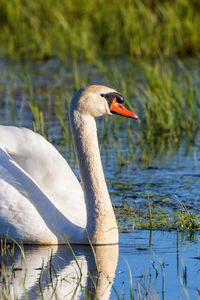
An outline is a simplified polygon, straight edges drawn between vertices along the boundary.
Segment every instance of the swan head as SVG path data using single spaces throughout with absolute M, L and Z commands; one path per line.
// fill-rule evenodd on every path
M 87 87 L 80 89 L 74 96 L 71 101 L 70 108 L 70 112 L 77 111 L 82 114 L 87 115 L 94 117 L 98 117 L 104 115 L 109 115 L 116 114 L 134 119 L 138 119 L 138 116 L 132 112 L 126 109 L 122 104 L 124 101 L 124 97 L 118 92 L 108 87 L 99 85 L 92 85 Z

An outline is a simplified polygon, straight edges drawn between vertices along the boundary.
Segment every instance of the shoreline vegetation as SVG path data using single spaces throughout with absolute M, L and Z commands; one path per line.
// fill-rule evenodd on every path
M 200 2 L 197 0 L 177 0 L 173 1 L 169 0 L 142 0 L 125 0 L 122 2 L 118 0 L 112 1 L 101 0 L 57 1 L 51 0 L 47 3 L 41 0 L 34 1 L 12 0 L 11 1 L 3 0 L 0 3 L 0 55 L 15 58 L 28 58 L 47 59 L 54 56 L 70 56 L 76 58 L 92 59 L 102 56 L 129 56 L 138 58 L 175 57 L 199 57 L 200 51 Z
M 3 71 L 0 83 L 1 95 L 0 100 L 4 108 L 1 114 L 1 124 L 8 125 L 25 126 L 34 130 L 44 136 L 64 153 L 67 151 L 67 158 L 76 167 L 76 160 L 73 150 L 72 138 L 70 133 L 67 115 L 71 96 L 81 87 L 92 83 L 96 80 L 106 83 L 122 93 L 126 100 L 126 106 L 140 116 L 138 122 L 124 121 L 118 117 L 98 119 L 97 124 L 99 128 L 99 139 L 102 153 L 107 161 L 107 154 L 111 150 L 115 164 L 115 168 L 119 171 L 126 166 L 134 169 L 137 165 L 146 168 L 151 168 L 150 162 L 152 157 L 165 157 L 166 153 L 176 154 L 184 143 L 184 152 L 189 153 L 198 139 L 199 133 L 199 117 L 200 113 L 199 90 L 200 82 L 196 61 L 190 60 L 185 63 L 178 61 L 167 62 L 162 60 L 152 63 L 123 60 L 121 65 L 111 61 L 103 63 L 97 60 L 96 65 L 87 65 L 85 69 L 85 64 L 75 65 L 67 68 L 63 61 L 51 59 L 38 65 L 30 63 L 17 63 L 10 71 L 7 65 Z M 132 225 L 134 229 L 169 230 L 187 231 L 192 234 L 200 229 L 200 220 L 199 209 L 190 206 L 188 201 L 184 204 L 182 198 L 176 210 L 173 209 L 173 201 L 162 195 L 155 194 L 155 197 L 142 195 L 143 210 L 139 205 L 139 210 L 127 204 L 120 205 L 116 201 L 114 205 L 118 218 L 120 230 L 130 229 Z M 126 195 L 126 184 L 119 188 Z M 127 132 L 127 137 L 117 134 L 121 132 Z M 115 192 L 111 195 L 114 200 L 116 196 L 117 187 Z M 56 125 L 55 131 L 51 128 L 50 124 Z M 112 136 L 108 135 L 108 131 L 112 131 Z M 127 189 L 131 191 L 131 187 L 127 184 Z M 111 181 L 112 187 L 116 184 Z M 196 163 L 194 159 L 194 169 Z

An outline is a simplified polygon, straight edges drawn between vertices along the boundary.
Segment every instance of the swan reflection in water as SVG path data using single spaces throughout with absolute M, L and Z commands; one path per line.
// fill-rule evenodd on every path
M 80 299 L 82 295 L 87 294 L 89 299 L 94 299 L 96 295 L 100 300 L 109 299 L 118 261 L 119 245 L 113 245 L 97 246 L 92 249 L 90 246 L 72 246 L 73 252 L 66 245 L 58 245 L 54 246 L 24 246 L 25 261 L 19 247 L 15 246 L 13 262 L 14 266 L 6 265 L 7 281 L 10 281 L 10 289 L 11 299 L 25 299 L 27 293 L 30 299 L 34 299 L 41 298 L 46 300 L 51 299 Z M 6 285 L 1 274 L 1 286 Z M 75 257 L 72 256 L 74 252 Z M 5 265 L 7 260 L 5 258 Z M 96 254 L 94 255 L 94 250 Z

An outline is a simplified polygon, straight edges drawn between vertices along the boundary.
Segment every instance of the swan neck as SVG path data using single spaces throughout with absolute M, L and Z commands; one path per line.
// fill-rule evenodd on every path
M 118 232 L 116 220 L 110 199 L 104 175 L 98 144 L 96 123 L 93 117 L 89 115 L 80 114 L 76 109 L 71 115 L 70 121 L 75 147 L 76 153 L 78 160 L 80 172 L 86 204 L 87 214 L 87 228 L 86 228 L 89 238 L 93 244 L 112 244 L 118 242 Z

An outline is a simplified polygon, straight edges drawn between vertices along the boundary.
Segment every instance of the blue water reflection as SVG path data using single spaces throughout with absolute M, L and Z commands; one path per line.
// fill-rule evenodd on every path
M 200 279 L 200 242 L 197 234 L 191 242 L 187 237 L 180 233 L 172 232 L 169 233 L 156 231 L 151 232 L 147 231 L 137 231 L 133 233 L 120 234 L 120 244 L 112 246 L 100 246 L 95 248 L 96 254 L 96 258 L 94 257 L 92 249 L 88 246 L 72 245 L 76 260 L 68 246 L 24 246 L 24 251 L 26 259 L 26 265 L 20 251 L 16 246 L 14 257 L 14 265 L 10 266 L 6 260 L 6 271 L 11 284 L 10 286 L 11 298 L 25 299 L 25 294 L 29 295 L 29 299 L 64 299 L 83 299 L 87 293 L 93 298 L 95 294 L 99 294 L 99 299 L 130 299 L 131 281 L 132 276 L 132 290 L 135 298 L 140 297 L 143 299 L 149 296 L 157 295 L 159 299 L 187 299 L 187 295 L 191 299 L 197 299 Z M 1 286 L 5 285 L 5 279 L 1 273 Z
M 135 292 L 135 296 L 141 292 L 143 298 L 148 290 L 151 296 L 155 293 L 159 296 L 159 299 L 187 299 L 188 294 L 190 299 L 198 299 L 197 289 L 200 289 L 200 244 L 198 234 L 192 242 L 183 235 L 179 233 L 173 232 L 168 233 L 156 231 L 151 232 L 147 231 L 137 231 L 133 234 L 120 234 L 120 245 L 119 258 L 114 285 L 119 294 L 122 293 L 123 282 L 124 284 L 124 289 L 125 299 L 130 299 L 130 276 L 125 260 L 129 264 L 133 278 L 133 287 Z M 114 299 L 114 291 L 112 294 Z

